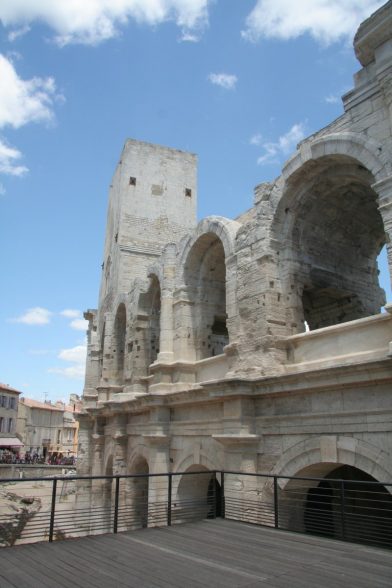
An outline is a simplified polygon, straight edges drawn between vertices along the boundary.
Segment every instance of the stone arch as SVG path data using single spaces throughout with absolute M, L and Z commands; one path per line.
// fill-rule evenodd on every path
M 189 454 L 189 450 L 188 450 L 181 453 L 173 467 L 173 473 L 178 475 L 178 474 L 183 472 L 195 464 L 195 461 L 198 461 L 201 466 L 209 470 L 217 471 L 221 468 L 209 458 L 211 457 L 205 452 L 200 452 L 198 459 L 195 459 L 195 454 Z
M 233 328 L 232 324 L 236 317 L 234 292 L 236 288 L 233 262 L 235 258 L 235 239 L 240 223 L 220 217 L 208 217 L 199 223 L 195 231 L 185 240 L 181 242 L 177 263 L 177 274 L 174 304 L 174 323 L 176 330 L 176 337 L 174 341 L 174 353 L 177 358 L 189 361 L 196 361 L 222 354 L 224 348 L 228 343 Z M 226 292 L 231 293 L 227 298 Z
M 134 469 L 137 469 L 138 464 L 143 461 L 147 463 L 148 470 L 149 468 L 149 452 L 147 448 L 143 445 L 139 444 L 132 450 L 129 456 L 127 466 L 127 474 L 136 473 Z
M 305 331 L 305 321 L 311 330 L 353 320 L 378 313 L 385 302 L 385 292 L 379 287 L 377 257 L 386 241 L 384 223 L 378 205 L 378 197 L 373 187 L 376 179 L 382 177 L 381 169 L 385 169 L 379 157 L 376 162 L 375 146 L 371 140 L 367 141 L 350 132 L 349 137 L 332 135 L 320 138 L 311 143 L 303 143 L 298 152 L 288 163 L 284 171 L 284 180 L 281 197 L 273 220 L 271 235 L 279 244 L 279 263 L 282 286 L 294 332 Z M 368 142 L 373 150 L 366 149 Z
M 182 475 L 175 480 L 173 497 L 174 508 L 173 510 L 174 518 L 177 522 L 182 521 L 182 522 L 202 518 L 214 518 L 220 514 L 220 506 L 221 502 L 220 485 L 213 471 L 204 465 L 198 463 L 194 463 L 188 466 Z
M 134 452 L 132 453 L 128 462 L 128 474 L 138 474 L 139 476 L 126 479 L 125 490 L 125 500 L 127 507 L 126 521 L 128 528 L 146 527 L 148 524 L 149 498 L 149 463 L 142 448 L 136 448 Z
M 381 181 L 392 173 L 392 168 L 390 156 L 380 143 L 359 133 L 351 132 L 342 132 L 338 133 L 331 133 L 301 142 L 296 152 L 285 164 L 282 171 L 282 178 L 287 182 L 306 162 L 327 156 L 342 155 L 348 156 L 356 160 L 371 172 L 374 177 L 376 182 Z
M 159 352 L 160 342 L 161 289 L 160 274 L 153 273 L 150 271 L 145 283 L 138 293 L 136 307 L 136 315 L 135 320 L 132 326 L 132 332 L 129 333 L 128 344 L 129 362 L 131 366 L 131 379 L 133 384 L 141 387 L 141 391 L 145 391 L 144 378 L 148 377 L 149 373 L 149 366 L 156 361 Z
M 109 452 L 106 456 L 104 471 L 104 475 L 107 476 L 112 476 L 114 472 L 113 468 L 114 466 L 114 456 L 113 452 Z
M 184 270 L 186 261 L 191 250 L 200 237 L 207 234 L 215 235 L 222 243 L 226 260 L 230 259 L 235 253 L 235 242 L 236 236 L 241 224 L 236 221 L 217 216 L 210 216 L 200 221 L 195 230 L 182 244 L 182 250 L 180 251 L 178 263 L 179 269 L 178 273 L 179 275 L 178 281 L 180 286 L 184 284 Z
M 104 520 L 104 524 L 110 524 L 112 514 L 113 504 L 113 500 L 115 488 L 115 481 L 112 477 L 108 479 L 102 479 L 102 488 L 103 506 L 104 510 L 103 514 Z M 104 475 L 107 476 L 113 476 L 114 472 L 114 457 L 113 453 L 109 453 L 106 458 L 105 462 Z
M 338 465 L 342 464 L 356 467 L 382 483 L 386 483 L 392 479 L 392 461 L 390 455 L 382 449 L 367 442 L 350 437 L 340 436 L 322 436 L 308 439 L 300 442 L 291 447 L 284 452 L 272 471 L 270 475 L 282 476 L 279 480 L 279 488 L 283 489 L 289 481 L 284 476 L 294 476 L 301 471 L 313 467 L 313 477 L 322 477 Z
M 286 451 L 275 467 L 273 473 L 283 477 L 278 479 L 279 495 L 279 524 L 280 528 L 378 545 L 390 545 L 392 538 L 390 523 L 392 519 L 392 487 L 387 483 L 390 479 L 390 457 L 382 449 L 354 438 L 327 436 L 300 442 Z M 272 485 L 270 481 L 268 491 L 272 494 Z

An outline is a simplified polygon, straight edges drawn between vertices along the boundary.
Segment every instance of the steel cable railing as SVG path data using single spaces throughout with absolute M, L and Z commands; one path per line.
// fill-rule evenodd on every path
M 72 537 L 128 531 L 144 527 L 163 526 L 219 517 L 255 524 L 388 548 L 392 548 L 392 483 L 386 483 L 318 478 L 284 477 L 228 471 L 210 471 L 204 470 L 158 474 L 137 474 L 106 476 L 85 476 L 0 480 L 0 546 L 8 546 L 38 541 L 53 541 Z

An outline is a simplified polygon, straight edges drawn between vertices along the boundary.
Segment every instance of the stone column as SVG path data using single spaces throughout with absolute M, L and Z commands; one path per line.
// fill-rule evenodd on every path
M 185 285 L 175 292 L 174 307 L 174 330 L 175 334 L 174 345 L 174 355 L 176 361 L 188 361 L 195 362 L 195 357 L 194 326 L 192 320 L 192 307 L 194 306 L 194 302 L 190 299 L 189 290 Z
M 168 492 L 168 475 L 149 477 L 148 499 L 149 507 L 148 526 L 159 526 L 166 524 L 167 516 Z M 149 449 L 149 474 L 167 474 L 170 470 L 170 436 L 161 434 L 148 434 L 143 436 L 143 440 Z
M 106 386 L 115 383 L 113 371 L 114 367 L 113 364 L 112 341 L 113 337 L 114 319 L 112 313 L 108 312 L 104 314 L 105 330 L 105 335 L 102 347 L 102 363 L 101 386 Z
M 174 337 L 173 328 L 173 296 L 168 292 L 163 291 L 161 301 L 160 339 L 160 349 L 157 360 L 159 362 L 164 362 L 168 363 L 172 362 L 174 358 L 173 347 L 173 341 Z
M 263 522 L 264 516 L 264 510 L 261 501 L 261 489 L 264 484 L 264 480 L 255 476 L 249 476 L 240 474 L 253 474 L 257 472 L 257 457 L 259 446 L 261 439 L 260 435 L 248 434 L 237 435 L 233 434 L 225 435 L 213 435 L 213 438 L 224 446 L 225 450 L 225 470 L 240 472 L 239 474 L 225 474 L 225 503 L 227 516 L 239 520 L 248 521 L 252 523 Z
M 127 424 L 127 420 L 128 418 L 126 414 L 115 414 L 111 420 L 112 435 L 114 443 L 114 449 L 113 472 L 115 474 L 123 474 L 127 473 L 127 447 L 128 443 Z
M 91 468 L 93 456 L 93 451 L 92 434 L 94 420 L 86 413 L 82 413 L 78 415 L 79 426 L 78 435 L 78 449 L 77 472 L 77 476 L 86 476 L 91 475 Z M 92 485 L 91 480 L 76 480 L 75 511 L 75 528 L 80 529 L 82 533 L 88 533 L 89 529 L 89 523 L 83 526 L 76 513 L 86 509 L 90 509 L 92 501 Z
M 158 362 L 172 362 L 174 357 L 173 352 L 174 327 L 173 316 L 173 294 L 176 266 L 175 267 L 176 253 L 176 246 L 170 243 L 165 249 L 163 255 L 164 259 L 163 282 L 161 285 L 161 305 L 160 328 L 160 342 L 158 358 Z
M 89 321 L 87 336 L 87 346 L 86 369 L 85 383 L 84 387 L 83 396 L 85 406 L 89 407 L 93 407 L 96 405 L 97 397 L 97 387 L 99 384 L 101 376 L 100 363 L 100 348 L 97 331 L 97 310 L 89 310 L 84 313 L 84 318 Z

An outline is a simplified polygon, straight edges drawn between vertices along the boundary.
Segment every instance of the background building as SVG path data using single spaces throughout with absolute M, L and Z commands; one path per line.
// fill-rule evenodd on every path
M 58 458 L 67 458 L 76 457 L 78 440 L 78 423 L 74 416 L 80 411 L 80 400 L 73 394 L 70 399 L 70 404 L 66 405 L 59 401 L 54 404 L 47 402 L 40 402 L 32 399 L 21 397 L 19 405 L 17 431 L 23 441 L 25 452 L 36 457 L 54 461 Z
M 16 435 L 16 431 L 18 408 L 19 396 L 21 392 L 5 384 L 0 384 L 0 460 L 5 459 L 8 453 L 18 453 L 23 445 L 19 438 Z

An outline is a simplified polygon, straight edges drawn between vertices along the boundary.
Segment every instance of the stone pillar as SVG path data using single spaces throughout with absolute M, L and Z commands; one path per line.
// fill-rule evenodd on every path
M 148 526 L 160 526 L 166 523 L 167 515 L 168 493 L 168 475 L 149 477 L 148 499 L 149 507 Z M 143 436 L 143 440 L 149 449 L 149 473 L 158 474 L 167 474 L 170 470 L 170 458 L 169 454 L 170 446 L 170 436 L 159 434 L 148 434 Z
M 77 472 L 77 476 L 86 476 L 91 475 L 91 467 L 93 456 L 92 434 L 94 420 L 86 413 L 82 413 L 78 415 L 79 426 L 78 437 L 78 449 Z M 76 480 L 75 513 L 80 511 L 86 509 L 90 509 L 92 501 L 92 484 L 91 480 Z M 78 515 L 75 514 L 75 528 L 80 529 L 83 534 L 89 532 L 89 522 L 85 525 L 78 519 Z
M 127 414 L 115 415 L 111 425 L 115 428 L 113 435 L 114 445 L 114 451 L 113 474 L 127 474 L 127 455 L 128 437 L 126 429 L 127 425 Z
M 161 305 L 160 351 L 157 360 L 159 362 L 165 362 L 169 363 L 173 361 L 174 357 L 173 348 L 173 340 L 174 336 L 173 329 L 173 297 L 167 292 L 162 292 Z
M 392 175 L 372 185 L 372 187 L 378 195 L 378 203 L 380 212 L 383 220 L 385 233 L 388 258 L 388 263 L 390 276 L 392 276 Z
M 264 484 L 264 480 L 255 476 L 249 476 L 240 474 L 225 474 L 225 500 L 227 516 L 240 520 L 247 521 L 252 523 L 263 522 L 264 511 L 261 502 L 261 489 Z M 225 470 L 240 472 L 251 474 L 257 473 L 257 457 L 261 438 L 259 435 L 247 434 L 238 435 L 232 434 L 226 435 L 214 435 L 213 438 L 224 446 L 225 450 Z
M 99 384 L 101 375 L 100 364 L 100 348 L 97 331 L 97 310 L 89 310 L 84 313 L 84 318 L 89 321 L 87 336 L 86 374 L 83 395 L 84 402 L 86 407 L 95 407 L 97 399 L 97 387 Z
M 192 313 L 192 307 L 194 306 L 194 302 L 190 299 L 189 290 L 185 285 L 175 292 L 174 309 L 174 330 L 175 334 L 174 345 L 174 352 L 175 360 L 180 361 L 195 361 L 195 352 L 194 329 Z
M 94 421 L 87 413 L 80 413 L 77 417 L 79 423 L 78 436 L 78 451 L 77 474 L 81 476 L 89 475 L 91 470 L 92 454 L 92 433 Z
M 101 352 L 102 354 L 102 363 L 101 386 L 107 386 L 108 384 L 115 383 L 113 371 L 113 362 L 112 343 L 114 323 L 114 319 L 112 313 L 108 312 L 104 314 L 105 330 L 105 335 Z
M 163 277 L 163 282 L 161 285 L 161 305 L 160 328 L 160 342 L 159 351 L 157 362 L 172 362 L 174 357 L 173 352 L 174 327 L 173 312 L 173 294 L 176 266 L 176 246 L 170 243 L 165 249 L 163 255 L 164 260 Z

